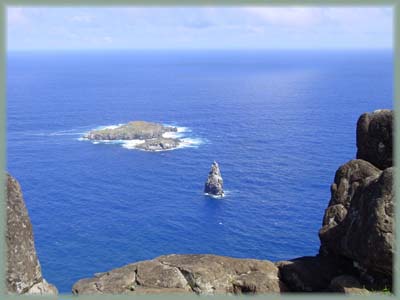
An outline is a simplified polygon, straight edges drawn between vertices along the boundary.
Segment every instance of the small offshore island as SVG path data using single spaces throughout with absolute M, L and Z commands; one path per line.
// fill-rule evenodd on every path
M 183 142 L 177 138 L 168 136 L 168 133 L 178 132 L 177 127 L 170 126 L 166 126 L 157 123 L 142 121 L 133 121 L 116 127 L 93 130 L 84 135 L 83 138 L 95 141 L 114 141 L 118 140 L 129 141 L 136 141 L 134 148 L 136 149 L 148 151 L 162 151 L 175 149 Z

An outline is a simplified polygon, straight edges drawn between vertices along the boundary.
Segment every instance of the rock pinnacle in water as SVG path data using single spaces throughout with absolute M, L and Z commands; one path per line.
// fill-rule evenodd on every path
M 219 196 L 224 196 L 223 185 L 223 181 L 219 167 L 218 162 L 214 161 L 211 167 L 207 180 L 205 184 L 204 192 L 210 195 Z

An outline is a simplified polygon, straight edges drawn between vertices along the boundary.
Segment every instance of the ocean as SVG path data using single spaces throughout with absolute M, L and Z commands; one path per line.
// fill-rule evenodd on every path
M 159 50 L 143 51 L 55 51 L 9 52 L 7 58 L 7 170 L 20 181 L 33 226 L 36 246 L 44 277 L 63 293 L 69 293 L 74 281 L 130 263 L 172 253 L 205 253 L 276 261 L 317 254 L 319 247 L 318 231 L 330 197 L 330 185 L 339 166 L 354 158 L 356 153 L 356 122 L 361 113 L 393 107 L 393 57 L 391 51 L 288 51 Z M 84 133 L 96 128 L 126 123 L 134 120 L 142 120 L 177 126 L 186 143 L 179 149 L 162 152 L 137 151 L 125 143 L 94 143 L 80 139 Z M 204 183 L 214 159 L 220 164 L 226 195 L 222 200 L 203 195 Z

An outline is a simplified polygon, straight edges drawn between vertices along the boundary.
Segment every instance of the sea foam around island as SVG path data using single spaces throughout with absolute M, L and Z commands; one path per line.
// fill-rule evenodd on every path
M 161 152 L 168 151 L 185 148 L 197 148 L 204 143 L 204 139 L 199 138 L 192 135 L 192 131 L 189 127 L 176 126 L 168 124 L 163 124 L 164 126 L 177 128 L 177 132 L 167 132 L 163 134 L 163 138 L 176 138 L 181 141 L 179 145 L 175 148 L 166 150 L 159 150 L 153 152 Z M 138 139 L 132 140 L 90 140 L 81 136 L 78 140 L 81 141 L 89 141 L 93 144 L 116 144 L 120 145 L 124 148 L 130 150 L 136 150 L 147 151 L 141 149 L 136 146 L 145 142 L 145 140 Z M 115 125 L 100 126 L 83 133 L 83 135 L 90 131 L 95 130 L 110 129 L 114 129 L 125 124 L 113 124 Z

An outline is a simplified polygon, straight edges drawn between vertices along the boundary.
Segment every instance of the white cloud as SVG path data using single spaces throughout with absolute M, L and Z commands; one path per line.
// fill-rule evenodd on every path
M 108 36 L 104 36 L 106 37 L 103 37 L 103 41 L 107 43 L 112 43 L 113 40 L 112 37 Z
M 300 7 L 272 7 L 260 6 L 258 7 L 248 7 L 243 9 L 247 12 L 250 13 L 268 23 L 273 25 L 294 26 L 309 26 L 319 22 L 321 17 L 321 13 L 318 8 Z
M 290 27 L 294 29 L 300 29 L 304 27 L 309 27 L 317 25 L 322 25 L 326 26 L 329 22 L 333 26 L 337 26 L 337 29 L 346 30 L 358 30 L 364 28 L 378 27 L 377 29 L 390 26 L 393 15 L 393 10 L 389 7 L 353 7 L 349 6 L 343 7 L 274 7 L 261 6 L 257 7 L 252 7 L 242 8 L 247 12 L 265 22 L 269 25 L 274 25 Z
M 91 23 L 94 19 L 94 17 L 90 15 L 75 15 L 69 18 L 69 20 L 73 22 L 82 23 Z
M 288 48 L 299 47 L 391 47 L 393 26 L 392 21 L 394 13 L 392 7 L 343 7 L 332 7 L 322 6 L 318 7 L 252 6 L 245 7 L 241 6 L 217 7 L 204 6 L 192 7 L 116 7 L 112 8 L 84 7 L 8 7 L 8 43 L 10 48 L 41 47 L 48 48 L 127 47 L 180 47 L 182 43 L 193 48 L 222 47 L 270 47 L 284 47 Z M 29 34 L 37 44 L 27 44 L 24 39 Z
M 393 20 L 393 10 L 389 8 L 381 7 L 335 7 L 333 8 L 326 8 L 323 12 L 324 20 L 330 22 L 336 26 L 349 30 L 358 29 L 362 27 L 368 30 L 380 29 L 383 27 L 390 27 Z
M 24 12 L 23 8 L 19 7 L 9 7 L 11 8 L 7 8 L 7 19 L 8 25 L 20 25 L 28 23 L 28 18 Z

